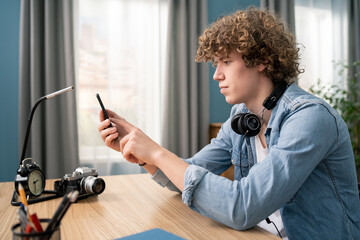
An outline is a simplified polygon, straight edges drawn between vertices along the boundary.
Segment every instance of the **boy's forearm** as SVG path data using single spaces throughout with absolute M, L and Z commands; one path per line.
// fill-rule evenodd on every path
M 165 149 L 162 149 L 164 150 L 158 153 L 156 160 L 156 165 L 169 179 L 180 191 L 183 191 L 184 187 L 184 178 L 185 172 L 189 164 L 181 159 L 177 156 L 171 152 Z
M 153 165 L 147 164 L 142 167 L 149 173 L 149 174 L 154 175 L 158 169 L 159 168 Z

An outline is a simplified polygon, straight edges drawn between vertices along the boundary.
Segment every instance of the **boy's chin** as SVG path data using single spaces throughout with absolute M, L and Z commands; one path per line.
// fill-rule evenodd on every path
M 238 102 L 233 99 L 229 98 L 230 97 L 225 97 L 225 101 L 229 104 L 237 104 Z

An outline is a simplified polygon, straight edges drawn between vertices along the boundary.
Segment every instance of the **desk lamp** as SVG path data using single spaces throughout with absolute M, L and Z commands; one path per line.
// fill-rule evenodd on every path
M 27 127 L 21 156 L 19 165 L 20 165 L 15 178 L 15 188 L 13 196 L 11 202 L 11 204 L 15 206 L 19 206 L 21 202 L 17 201 L 16 200 L 19 194 L 19 190 L 18 189 L 20 183 L 24 188 L 26 195 L 29 195 L 30 199 L 28 201 L 29 204 L 35 203 L 56 198 L 63 196 L 54 191 L 49 191 L 45 190 L 45 177 L 39 165 L 34 162 L 32 158 L 25 158 L 25 155 L 32 121 L 34 113 L 38 105 L 42 102 L 58 95 L 74 89 L 74 86 L 71 86 L 39 98 L 32 108 L 28 118 L 28 123 Z M 47 196 L 41 197 L 42 194 L 48 194 Z

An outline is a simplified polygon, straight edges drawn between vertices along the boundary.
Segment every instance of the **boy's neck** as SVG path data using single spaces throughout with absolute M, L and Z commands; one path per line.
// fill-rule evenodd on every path
M 270 79 L 264 76 L 264 77 L 259 85 L 258 90 L 254 95 L 253 100 L 249 100 L 251 101 L 245 103 L 246 107 L 253 113 L 261 117 L 262 112 L 263 112 L 263 116 L 264 122 L 266 122 L 267 123 L 271 115 L 271 110 L 265 109 L 264 113 L 263 111 L 264 107 L 263 104 L 264 100 L 269 96 L 274 89 L 274 85 Z

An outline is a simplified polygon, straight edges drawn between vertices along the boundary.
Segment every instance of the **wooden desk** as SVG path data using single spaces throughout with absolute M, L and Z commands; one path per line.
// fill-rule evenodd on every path
M 154 228 L 160 228 L 187 239 L 250 239 L 254 240 L 267 239 L 280 239 L 261 229 L 256 228 L 245 231 L 237 231 L 194 212 L 182 203 L 180 195 L 160 186 L 151 179 L 149 174 L 137 174 L 133 175 L 110 176 L 103 177 L 106 183 L 106 190 L 100 195 L 79 201 L 71 206 L 62 221 L 61 226 L 61 239 L 112 239 L 137 233 Z M 0 239 L 12 239 L 11 226 L 17 223 L 16 214 L 17 207 L 11 206 L 10 202 L 14 188 L 13 182 L 2 182 L 0 186 Z M 62 199 L 60 198 L 30 205 L 31 214 L 37 212 L 38 218 L 51 218 Z M 53 180 L 47 180 L 47 189 L 53 189 Z

